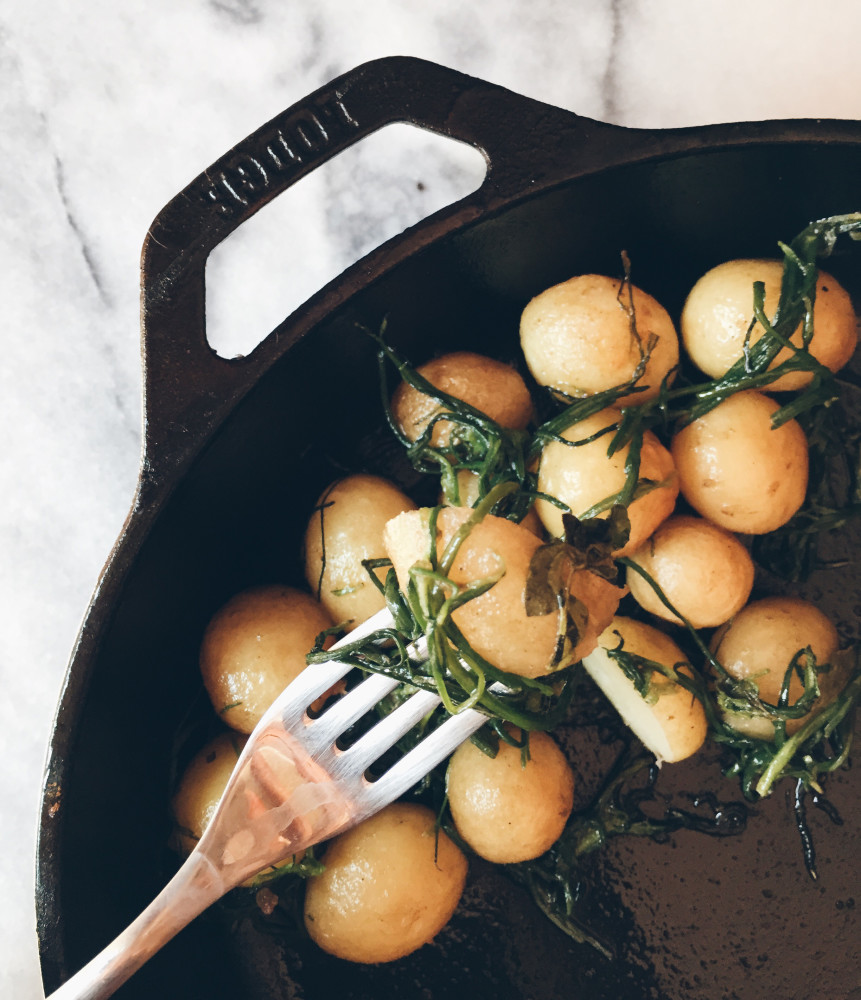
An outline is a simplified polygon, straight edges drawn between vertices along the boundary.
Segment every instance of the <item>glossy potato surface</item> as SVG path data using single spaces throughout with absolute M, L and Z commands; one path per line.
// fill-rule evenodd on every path
M 226 724 L 246 734 L 251 732 L 266 710 L 285 688 L 306 667 L 305 654 L 311 650 L 318 634 L 332 625 L 332 620 L 322 606 L 308 594 L 294 588 L 276 585 L 249 589 L 235 596 L 220 609 L 207 626 L 200 651 L 200 667 L 205 687 L 215 710 Z
M 515 369 L 500 361 L 473 352 L 456 352 L 431 360 L 418 368 L 417 372 L 435 387 L 477 409 L 505 428 L 524 429 L 532 418 L 532 401 L 525 383 Z M 432 398 L 402 381 L 393 395 L 391 405 L 395 420 L 406 437 L 414 441 L 422 434 L 433 417 L 445 409 Z M 462 425 L 448 421 L 437 421 L 431 435 L 431 443 L 436 447 L 447 444 L 452 433 L 459 434 Z
M 646 391 L 630 394 L 620 399 L 620 405 L 636 405 L 656 396 L 663 379 L 678 364 L 679 350 L 677 334 L 669 314 L 652 296 L 634 286 L 622 286 L 620 280 L 602 275 L 589 274 L 578 276 L 545 290 L 528 303 L 522 314 L 520 328 L 521 345 L 529 368 L 538 383 L 560 390 L 571 396 L 580 397 L 628 383 L 641 360 L 641 352 L 652 336 L 658 338 L 638 387 L 647 385 Z M 638 340 L 632 329 L 628 295 L 629 287 L 632 294 Z
M 698 280 L 689 294 L 682 312 L 680 328 L 685 350 L 701 370 L 714 377 L 722 376 L 743 354 L 743 345 L 753 317 L 753 282 L 763 281 L 765 293 L 764 310 L 767 317 L 773 318 L 778 305 L 783 268 L 781 260 L 738 259 L 726 262 L 710 270 Z M 857 344 L 857 321 L 849 295 L 833 276 L 820 270 L 817 281 L 814 311 L 814 335 L 809 348 L 813 356 L 832 371 L 837 371 L 851 359 Z M 769 391 L 795 390 L 809 384 L 813 373 L 798 371 L 784 374 L 769 386 Z M 772 367 L 787 360 L 793 352 L 785 347 L 774 360 Z M 751 332 L 750 342 L 755 343 L 764 333 L 763 327 L 758 323 Z M 802 329 L 800 324 L 790 340 L 799 347 L 802 343 Z
M 475 651 L 501 669 L 527 677 L 540 676 L 549 672 L 556 642 L 558 624 L 556 614 L 527 617 L 524 601 L 525 585 L 531 557 L 542 542 L 525 527 L 489 514 L 470 533 L 458 553 L 448 576 L 457 583 L 465 585 L 494 576 L 504 569 L 504 574 L 488 591 L 464 604 L 454 612 L 453 619 Z M 428 510 L 405 513 L 388 524 L 385 531 L 386 548 L 394 566 L 402 589 L 406 588 L 413 565 L 429 565 L 427 557 L 430 544 Z M 569 589 L 588 608 L 589 620 L 576 648 L 569 651 L 567 660 L 579 659 L 594 646 L 598 635 L 613 615 L 623 591 L 592 573 L 580 572 Z M 466 508 L 443 508 L 437 522 L 437 551 L 442 553 L 451 538 L 473 512 Z
M 772 414 L 779 408 L 774 399 L 749 389 L 732 395 L 714 409 L 681 429 L 673 438 L 672 451 L 681 491 L 688 503 L 704 517 L 730 531 L 748 534 L 763 534 L 780 528 L 797 512 L 805 497 L 808 480 L 808 451 L 806 437 L 797 421 L 791 420 L 774 430 L 771 424 Z
M 308 880 L 304 910 L 305 924 L 312 939 L 326 951 L 343 959 L 360 963 L 388 962 L 409 954 L 431 940 L 447 922 L 461 898 L 467 871 L 467 859 L 444 832 L 435 830 L 435 814 L 425 806 L 396 802 L 331 842 L 322 859 L 326 872 Z
M 748 601 L 754 578 L 754 564 L 747 550 L 733 534 L 701 518 L 677 514 L 666 520 L 630 558 L 648 573 L 678 612 L 696 628 L 716 627 L 731 618 Z M 625 578 L 631 594 L 643 609 L 667 621 L 681 625 L 682 619 L 667 608 L 650 584 L 630 567 Z
M 306 580 L 336 624 L 343 624 L 348 632 L 385 607 L 383 596 L 374 585 L 362 564 L 362 560 L 386 557 L 382 539 L 385 523 L 403 511 L 415 509 L 413 501 L 395 486 L 381 477 L 357 474 L 336 482 L 322 494 L 307 526 L 304 547 Z M 377 570 L 377 577 L 384 579 L 386 570 Z
M 624 486 L 626 478 L 625 465 L 630 449 L 627 445 L 609 457 L 607 452 L 613 433 L 611 429 L 585 445 L 570 446 L 554 441 L 547 444 L 542 451 L 538 476 L 538 490 L 556 497 L 571 508 L 572 513 L 579 517 L 597 503 L 618 493 Z M 678 495 L 678 485 L 672 456 L 651 431 L 644 434 L 640 458 L 640 477 L 663 485 L 636 499 L 628 508 L 631 530 L 629 541 L 616 555 L 627 555 L 639 548 L 673 509 Z M 570 441 L 585 440 L 617 424 L 620 418 L 619 410 L 608 408 L 577 423 L 563 432 L 562 437 Z M 535 507 L 547 531 L 557 538 L 563 534 L 562 510 L 545 500 L 537 499 Z
M 529 758 L 524 765 L 520 748 L 500 741 L 497 755 L 493 759 L 469 741 L 461 745 L 451 759 L 447 773 L 447 790 L 450 808 L 458 833 L 477 854 L 494 863 L 514 863 L 534 858 L 548 850 L 561 834 L 573 806 L 574 780 L 571 767 L 552 738 L 543 732 L 532 732 L 529 737 Z
M 720 663 L 732 676 L 740 680 L 749 679 L 756 683 L 761 699 L 773 705 L 777 702 L 788 666 L 797 652 L 809 645 L 819 665 L 831 664 L 838 647 L 838 635 L 832 622 L 810 602 L 797 598 L 779 596 L 766 598 L 750 603 L 713 637 L 712 650 Z M 765 739 L 774 739 L 774 724 L 765 718 L 734 713 L 725 718 L 737 730 Z M 841 687 L 841 671 L 834 669 L 819 676 L 821 695 L 810 711 L 815 711 L 830 700 Z M 803 692 L 803 684 L 794 672 L 789 687 L 789 703 L 795 702 Z M 799 719 L 787 721 L 787 733 L 799 730 L 810 714 Z

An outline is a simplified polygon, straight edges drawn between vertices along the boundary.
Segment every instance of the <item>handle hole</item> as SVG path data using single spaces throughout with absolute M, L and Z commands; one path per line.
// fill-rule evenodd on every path
M 240 226 L 211 253 L 206 264 L 206 322 L 208 343 L 219 356 L 227 359 L 249 355 L 284 318 L 347 267 L 395 235 L 479 188 L 487 171 L 484 156 L 471 146 L 398 122 L 372 134 L 313 171 Z

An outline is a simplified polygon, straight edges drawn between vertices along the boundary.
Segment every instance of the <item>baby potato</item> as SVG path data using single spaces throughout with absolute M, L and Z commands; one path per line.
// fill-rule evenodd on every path
M 386 557 L 381 535 L 386 522 L 401 512 L 416 509 L 416 505 L 393 484 L 377 476 L 357 474 L 336 482 L 322 494 L 307 526 L 304 547 L 306 580 L 333 620 L 350 631 L 385 607 L 385 601 L 362 565 L 362 560 Z M 385 578 L 386 569 L 374 571 L 381 580 Z
M 435 830 L 435 816 L 429 808 L 414 804 L 396 802 L 331 842 L 322 859 L 326 872 L 308 880 L 304 909 L 305 924 L 312 939 L 327 952 L 348 961 L 363 963 L 388 962 L 409 954 L 431 940 L 447 922 L 458 905 L 468 869 L 465 856 L 442 830 Z
M 613 432 L 609 432 L 584 445 L 570 446 L 554 441 L 546 445 L 542 452 L 538 475 L 538 490 L 556 497 L 569 506 L 573 514 L 579 517 L 595 504 L 617 493 L 623 488 L 626 479 L 625 464 L 630 448 L 626 446 L 609 457 L 607 451 Z M 645 432 L 642 443 L 639 477 L 662 484 L 650 492 L 636 499 L 628 508 L 631 530 L 629 541 L 616 555 L 627 555 L 639 548 L 673 509 L 678 495 L 678 485 L 672 457 L 652 432 Z M 560 436 L 569 441 L 584 440 L 618 423 L 621 414 L 613 408 L 608 408 L 571 426 Z M 547 501 L 539 499 L 534 506 L 548 532 L 556 538 L 563 535 L 562 510 Z
M 450 808 L 458 833 L 478 855 L 492 862 L 506 864 L 532 859 L 544 853 L 560 836 L 573 807 L 574 780 L 571 768 L 553 739 L 544 732 L 532 732 L 529 737 L 529 758 L 524 766 L 520 749 L 500 740 L 498 754 L 493 759 L 469 741 L 461 745 L 452 757 L 447 770 L 447 791 Z
M 658 338 L 638 385 L 648 387 L 645 391 L 629 394 L 619 399 L 619 405 L 636 405 L 657 396 L 662 381 L 679 362 L 678 338 L 670 316 L 654 298 L 635 286 L 630 286 L 639 343 L 632 329 L 627 288 L 616 279 L 602 275 L 588 274 L 579 276 L 545 290 L 529 302 L 522 314 L 520 326 L 521 345 L 529 368 L 538 383 L 563 391 L 570 396 L 581 397 L 624 384 L 631 379 L 651 336 Z
M 173 812 L 176 825 L 175 842 L 181 853 L 186 856 L 193 850 L 211 821 L 241 752 L 247 740 L 246 736 L 235 733 L 222 733 L 203 747 L 193 759 L 184 772 L 172 801 Z M 304 852 L 286 857 L 273 868 L 280 868 L 300 860 Z M 249 880 L 249 885 L 257 878 Z
M 749 679 L 757 684 L 760 700 L 776 705 L 788 666 L 798 651 L 810 646 L 819 666 L 832 663 L 832 669 L 819 675 L 820 695 L 810 712 L 818 711 L 836 697 L 845 682 L 844 672 L 833 664 L 839 641 L 836 629 L 827 617 L 812 604 L 799 598 L 777 596 L 751 602 L 715 635 L 712 642 L 712 652 L 727 672 L 739 680 Z M 732 727 L 748 735 L 770 740 L 774 738 L 774 723 L 767 718 L 738 712 L 725 714 L 725 719 Z M 789 687 L 789 705 L 793 704 L 803 693 L 803 684 L 794 672 Z M 808 721 L 810 713 L 798 719 L 787 721 L 787 733 L 792 734 Z
M 503 518 L 487 515 L 469 534 L 460 549 L 449 573 L 451 580 L 464 585 L 496 575 L 504 568 L 504 575 L 485 593 L 467 602 L 453 613 L 452 618 L 474 650 L 502 670 L 528 677 L 544 676 L 551 669 L 557 638 L 558 624 L 556 614 L 527 617 L 524 602 L 525 583 L 532 555 L 542 542 L 525 527 Z M 574 662 L 594 647 L 598 635 L 614 614 L 623 591 L 587 570 L 573 575 L 568 591 L 584 604 L 588 612 L 588 621 L 575 649 L 566 651 L 565 662 Z M 416 565 L 428 566 L 429 536 L 429 510 L 406 512 L 388 523 L 385 530 L 385 546 L 394 566 L 402 589 L 407 587 L 410 569 Z M 442 508 L 437 521 L 437 551 L 441 554 L 452 537 L 473 512 L 466 508 Z
M 419 367 L 416 371 L 436 388 L 474 407 L 506 429 L 525 429 L 532 416 L 532 401 L 525 383 L 515 369 L 505 363 L 475 353 L 462 351 L 451 353 L 434 359 Z M 402 381 L 393 395 L 391 404 L 394 417 L 401 430 L 409 440 L 416 441 L 436 414 L 445 411 L 438 402 Z M 431 443 L 435 448 L 447 445 L 453 431 L 457 435 L 460 425 L 447 421 L 437 421 L 431 435 Z
M 455 506 L 475 507 L 479 498 L 479 475 L 471 470 L 463 469 L 458 471 L 456 475 L 458 485 L 459 503 Z M 543 526 L 533 505 L 527 512 L 520 524 L 538 537 L 543 537 Z M 445 499 L 441 493 L 438 503 L 444 505 Z
M 704 743 L 707 732 L 707 722 L 702 703 L 680 684 L 657 671 L 652 672 L 649 697 L 642 697 L 633 683 L 605 650 L 617 648 L 621 638 L 624 650 L 670 667 L 683 664 L 679 670 L 691 677 L 692 672 L 681 649 L 658 629 L 626 617 L 616 616 L 600 637 L 598 648 L 583 660 L 583 665 L 617 710 L 626 724 L 659 761 L 676 762 L 693 755 Z
M 473 507 L 479 499 L 480 474 L 467 469 L 461 469 L 456 474 L 459 503 L 455 506 Z M 438 501 L 441 506 L 447 502 L 441 490 Z
M 222 733 L 206 745 L 193 759 L 184 772 L 172 802 L 173 812 L 177 827 L 177 842 L 184 855 L 191 853 L 213 816 L 219 801 L 246 741 L 246 736 L 233 733 Z
M 205 687 L 215 710 L 228 725 L 244 733 L 250 733 L 265 712 L 286 687 L 306 667 L 305 654 L 311 650 L 318 634 L 333 625 L 331 619 L 322 606 L 308 594 L 291 587 L 276 585 L 250 589 L 235 596 L 218 611 L 207 626 L 200 651 L 200 667 Z
M 754 565 L 749 553 L 734 535 L 708 521 L 693 516 L 677 515 L 666 520 L 630 558 L 653 578 L 672 605 L 696 628 L 714 627 L 724 623 L 743 607 L 749 597 L 754 578 Z M 631 594 L 643 609 L 667 621 L 679 624 L 683 621 L 664 605 L 648 582 L 630 567 L 625 578 Z
M 694 509 L 709 520 L 731 531 L 748 534 L 762 534 L 775 530 L 790 520 L 804 501 L 808 480 L 808 449 L 805 435 L 797 421 L 791 420 L 774 430 L 770 419 L 779 406 L 773 399 L 753 390 L 735 393 L 709 412 L 681 429 L 674 437 L 671 448 L 682 494 Z
M 778 304 L 783 268 L 781 260 L 739 259 L 726 262 L 710 270 L 697 281 L 687 298 L 681 317 L 681 335 L 689 356 L 702 371 L 714 377 L 722 376 L 743 354 L 743 345 L 753 317 L 753 282 L 762 281 L 765 287 L 764 312 L 769 317 L 774 317 Z M 809 348 L 814 357 L 835 373 L 849 361 L 857 345 L 857 322 L 849 295 L 831 274 L 819 272 L 814 309 L 814 334 Z M 796 390 L 810 383 L 813 373 L 800 371 L 785 374 L 770 385 L 774 391 Z M 787 360 L 794 352 L 784 347 L 773 361 L 772 368 Z M 802 328 L 800 324 L 790 339 L 795 345 L 802 345 Z M 751 332 L 751 343 L 755 343 L 763 334 L 763 329 L 758 323 Z

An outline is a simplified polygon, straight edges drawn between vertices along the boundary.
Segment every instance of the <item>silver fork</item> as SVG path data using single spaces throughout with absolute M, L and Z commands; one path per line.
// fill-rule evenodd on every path
M 348 673 L 352 666 L 330 660 L 305 670 L 270 707 L 249 738 L 237 762 L 214 817 L 191 854 L 159 895 L 125 931 L 47 999 L 52 1000 L 100 1000 L 110 996 L 144 963 L 204 909 L 250 877 L 290 856 L 352 827 L 396 799 L 429 772 L 481 726 L 486 717 L 470 708 L 448 719 L 373 782 L 364 777 L 369 766 L 441 702 L 437 693 L 419 690 L 344 751 L 335 746 L 338 738 L 400 683 L 383 675 L 371 675 L 315 718 L 309 716 L 308 707 Z M 388 611 L 381 611 L 335 645 L 333 649 L 394 624 Z M 427 654 L 419 642 L 410 648 L 410 657 L 420 662 Z

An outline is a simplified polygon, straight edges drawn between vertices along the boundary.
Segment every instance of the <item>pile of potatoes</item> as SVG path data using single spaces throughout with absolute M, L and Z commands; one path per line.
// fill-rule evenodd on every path
M 762 699 L 774 703 L 789 662 L 798 650 L 810 645 L 820 663 L 830 663 L 838 647 L 834 626 L 808 602 L 783 597 L 749 602 L 755 571 L 745 539 L 781 527 L 805 500 L 808 476 L 807 441 L 795 420 L 773 430 L 770 418 L 779 405 L 770 395 L 745 390 L 679 430 L 666 445 L 649 432 L 642 443 L 640 475 L 651 486 L 630 505 L 631 538 L 619 551 L 654 579 L 673 611 L 639 573 L 629 569 L 623 589 L 586 570 L 572 575 L 568 588 L 586 614 L 576 647 L 567 649 L 563 664 L 581 660 L 630 726 L 661 761 L 678 761 L 698 751 L 708 733 L 703 705 L 676 678 L 692 671 L 670 633 L 684 619 L 699 629 L 715 629 L 712 650 L 732 676 L 755 681 Z M 350 475 L 325 489 L 309 518 L 303 546 L 308 591 L 270 585 L 239 593 L 215 614 L 203 637 L 199 665 L 214 709 L 236 737 L 220 736 L 191 763 L 176 792 L 174 810 L 188 851 L 209 820 L 229 774 L 231 753 L 283 688 L 305 667 L 305 655 L 321 632 L 337 624 L 347 632 L 385 606 L 361 560 L 389 558 L 404 589 L 414 568 L 428 566 L 431 545 L 440 553 L 469 516 L 476 496 L 476 475 L 459 474 L 459 506 L 444 507 L 436 521 L 436 540 L 429 537 L 429 515 L 392 483 L 372 475 Z M 536 295 L 523 311 L 520 332 L 525 362 L 537 383 L 567 397 L 582 397 L 627 384 L 640 371 L 635 389 L 544 447 L 537 469 L 538 488 L 578 516 L 623 489 L 627 448 L 608 457 L 607 446 L 623 407 L 640 405 L 674 379 L 681 343 L 669 313 L 645 291 L 604 276 L 585 274 Z M 383 962 L 407 954 L 435 937 L 456 908 L 466 879 L 467 858 L 424 806 L 398 802 L 328 844 L 322 857 L 326 873 L 308 879 L 304 918 L 311 937 L 330 953 L 357 962 Z M 574 806 L 574 772 L 550 735 L 532 733 L 527 756 L 517 746 L 523 735 L 514 729 L 492 757 L 467 742 L 452 757 L 447 770 L 447 797 L 458 836 L 475 854 L 502 865 L 527 860 L 545 852 L 560 835 Z M 498 583 L 456 612 L 453 619 L 476 651 L 502 669 L 532 679 L 559 665 L 556 615 L 527 617 L 523 588 L 531 556 L 543 542 L 562 535 L 562 508 L 540 498 L 521 525 L 489 514 L 467 537 L 448 573 L 458 585 L 497 575 Z M 689 358 L 708 375 L 721 376 L 740 355 L 752 315 L 752 282 L 765 281 L 767 309 L 774 309 L 781 268 L 771 261 L 742 260 L 717 266 L 696 283 L 681 314 L 681 342 Z M 417 370 L 432 384 L 511 429 L 524 429 L 533 418 L 531 391 L 514 367 L 467 351 L 431 360 Z M 835 279 L 822 273 L 817 288 L 812 354 L 836 371 L 856 349 L 857 322 L 848 296 Z M 434 447 L 447 447 L 463 431 L 433 399 L 404 384 L 394 394 L 391 410 L 406 439 L 417 439 L 432 420 Z M 644 699 L 610 654 L 619 647 L 660 665 Z M 726 719 L 742 731 L 768 740 L 775 732 L 769 720 L 741 714 Z M 619 602 L 628 592 L 639 607 L 636 618 L 618 614 Z M 840 690 L 836 682 L 824 686 L 816 708 Z M 798 389 L 803 377 L 773 385 L 775 391 Z

